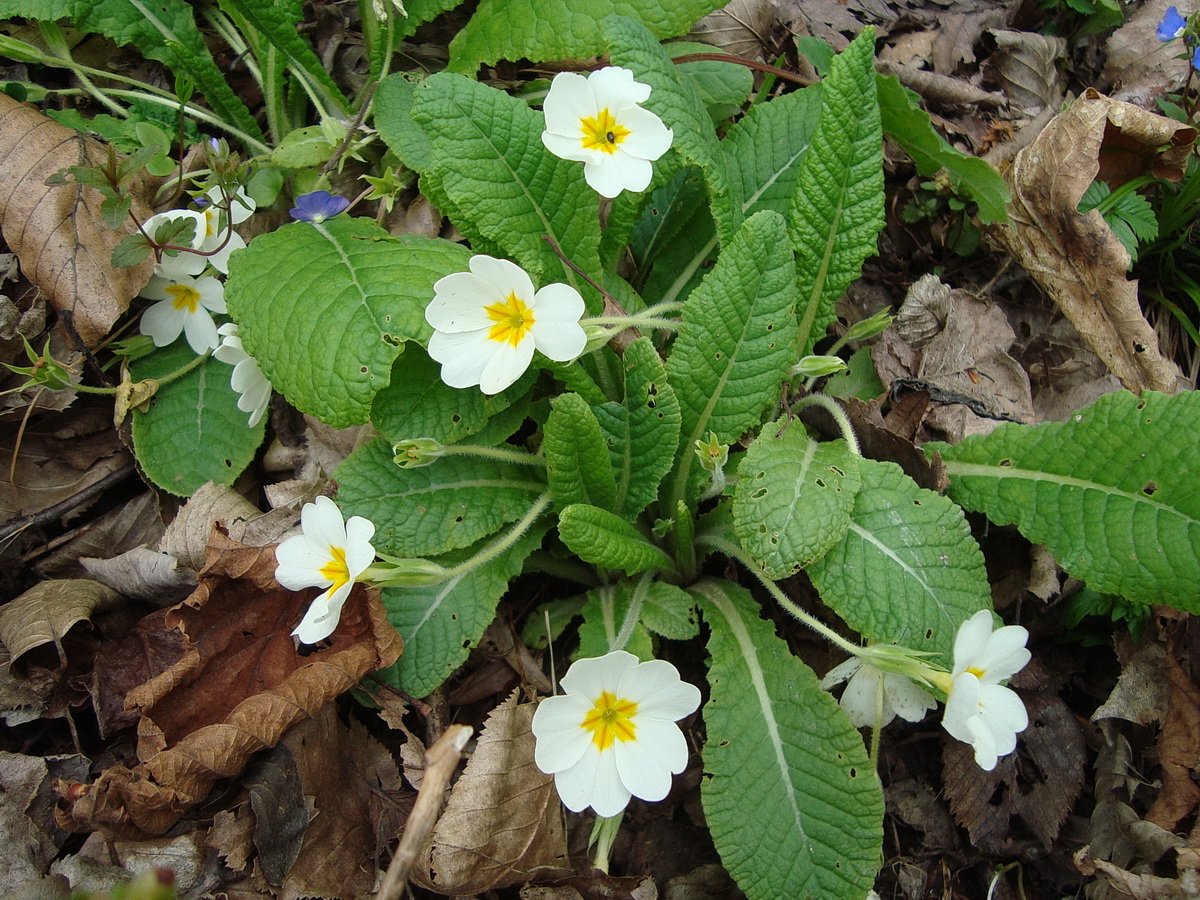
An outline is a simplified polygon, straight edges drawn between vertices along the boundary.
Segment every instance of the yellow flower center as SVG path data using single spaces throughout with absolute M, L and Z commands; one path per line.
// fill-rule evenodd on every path
M 614 154 L 619 146 L 631 132 L 615 120 L 608 108 L 604 108 L 595 118 L 581 118 L 582 142 L 583 149 L 598 149 L 609 154 Z
M 179 284 L 171 284 L 166 289 L 166 293 L 171 296 L 173 308 L 180 310 L 185 310 L 191 314 L 196 313 L 200 300 L 200 294 L 194 288 Z
M 508 342 L 515 348 L 522 342 L 535 323 L 533 312 L 515 293 L 510 293 L 505 301 L 484 308 L 490 320 L 496 323 L 489 330 L 488 339 L 499 342 Z
M 970 666 L 965 669 L 965 672 L 975 675 L 977 678 L 982 680 L 986 673 L 984 669 L 974 666 Z
M 329 549 L 331 560 L 319 569 L 319 573 L 325 578 L 333 582 L 330 593 L 335 592 L 341 587 L 349 582 L 350 578 L 345 556 L 345 548 L 332 546 Z
M 637 712 L 638 704 L 629 700 L 619 699 L 609 692 L 603 691 L 594 706 L 586 715 L 583 722 L 583 728 L 593 733 L 592 739 L 599 750 L 606 750 L 617 740 L 627 742 L 635 739 L 636 728 L 633 719 Z

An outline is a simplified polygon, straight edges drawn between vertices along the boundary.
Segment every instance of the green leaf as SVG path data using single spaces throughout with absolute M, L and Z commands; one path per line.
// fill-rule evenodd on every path
M 615 497 L 612 509 L 628 519 L 634 518 L 656 497 L 659 484 L 670 469 L 679 441 L 681 415 L 678 400 L 673 389 L 667 382 L 663 363 L 649 338 L 640 337 L 627 347 L 622 357 L 624 377 L 624 401 L 620 404 L 610 402 L 596 408 L 594 412 L 607 441 L 611 470 L 615 475 Z
M 471 19 L 450 44 L 450 71 L 473 76 L 481 64 L 493 63 L 500 59 L 541 61 L 563 59 L 582 59 L 603 54 L 605 47 L 600 25 L 608 15 L 617 14 L 639 21 L 658 39 L 676 36 L 687 32 L 692 23 L 722 5 L 718 0 L 676 0 L 664 4 L 656 0 L 482 0 Z
M 426 79 L 416 90 L 411 116 L 424 129 L 431 147 L 431 170 L 453 204 L 478 232 L 499 245 L 542 284 L 558 281 L 570 284 L 586 295 L 595 293 L 563 264 L 542 236 L 552 236 L 565 255 L 593 277 L 599 274 L 598 196 L 585 184 L 581 165 L 555 157 L 542 146 L 543 117 L 520 100 L 488 86 L 461 77 L 442 73 Z
M 527 392 L 536 375 L 531 370 L 507 390 L 495 395 L 487 395 L 476 389 L 458 389 L 449 387 L 440 378 L 440 365 L 419 349 L 409 348 L 394 362 L 390 383 L 374 397 L 371 414 L 372 424 L 392 442 L 422 437 L 431 438 L 445 444 L 456 443 L 485 427 L 491 417 L 504 410 Z
M 982 512 L 998 524 L 1014 524 L 1031 541 L 1045 544 L 1065 570 L 1100 592 L 1118 594 L 1134 602 L 1167 604 L 1188 612 L 1200 612 L 1200 474 L 1195 439 L 1200 430 L 1200 393 L 1189 391 L 1172 396 L 1150 391 L 1139 397 L 1124 391 L 1106 395 L 1065 422 L 1030 427 L 1004 423 L 989 435 L 969 438 L 959 445 L 927 444 L 925 450 L 941 452 L 951 481 L 949 496 L 966 508 Z
M 694 599 L 683 589 L 667 582 L 653 581 L 648 586 L 640 620 L 647 630 L 666 638 L 677 640 L 688 640 L 700 633 Z
M 882 139 L 873 62 L 874 27 L 867 26 L 834 62 L 824 85 L 822 109 L 810 147 L 801 159 L 789 224 L 790 235 L 798 256 L 796 264 L 800 298 L 800 356 L 807 355 L 834 318 L 834 302 L 860 274 L 863 261 L 876 252 L 877 236 L 884 223 L 884 196 Z
M 404 74 L 395 72 L 382 80 L 377 88 L 373 104 L 375 125 L 381 137 L 403 163 L 415 171 L 423 173 L 432 168 L 433 151 L 423 129 L 412 119 L 412 109 L 417 85 Z
M 507 590 L 510 580 L 520 573 L 524 560 L 540 545 L 549 523 L 533 527 L 496 558 L 438 585 L 414 588 L 383 588 L 382 599 L 390 623 L 404 638 L 404 653 L 392 667 L 379 673 L 385 680 L 414 697 L 424 697 L 433 691 L 465 661 L 472 646 L 478 643 L 488 625 L 495 617 L 497 603 Z M 437 561 L 447 567 L 467 559 L 484 548 L 487 542 L 443 556 Z
M 475 457 L 447 456 L 423 468 L 401 469 L 394 464 L 391 443 L 378 438 L 359 448 L 337 468 L 338 500 L 347 516 L 362 515 L 376 524 L 375 547 L 385 554 L 401 557 L 428 557 L 467 546 L 523 516 L 546 488 L 536 469 Z
M 210 357 L 190 372 L 160 387 L 147 412 L 133 412 L 132 436 L 139 465 L 147 477 L 166 492 L 187 498 L 207 481 L 225 485 L 232 484 L 253 459 L 264 438 L 265 423 L 249 427 L 247 414 L 237 408 L 238 394 L 230 386 L 231 367 Z M 134 362 L 130 370 L 134 379 L 160 378 L 179 369 L 196 359 L 196 353 L 182 341 Z
M 332 157 L 335 147 L 319 124 L 298 128 L 286 134 L 271 154 L 271 161 L 276 165 L 288 168 L 302 169 L 323 164 Z
M 722 862 L 749 899 L 816 898 L 823 900 L 862 900 L 872 886 L 881 857 L 883 799 L 879 781 L 860 736 L 808 667 L 792 656 L 745 589 L 723 581 L 703 580 L 692 588 L 711 627 L 709 640 L 711 696 L 704 708 L 707 739 L 703 752 L 706 777 L 700 781 L 705 817 Z
M 783 220 L 778 214 L 766 210 L 748 219 L 700 286 L 690 295 L 682 313 L 682 322 L 666 366 L 667 379 L 677 394 L 681 408 L 682 429 L 674 492 L 667 508 L 672 510 L 684 496 L 693 462 L 695 442 L 713 431 L 721 443 L 733 444 L 749 427 L 756 426 L 777 401 L 780 386 L 795 358 L 795 270 Z
M 791 422 L 780 435 L 773 426 L 764 430 L 747 450 L 740 463 L 732 508 L 736 533 L 741 546 L 752 554 L 768 577 L 783 579 L 819 559 L 845 535 L 860 482 L 858 457 L 850 453 L 843 441 L 819 442 L 812 439 L 798 422 Z
M 617 489 L 607 448 L 596 416 L 585 400 L 577 394 L 565 393 L 551 400 L 551 412 L 545 425 L 543 447 L 547 465 L 547 479 L 556 505 L 560 510 L 573 504 L 583 503 L 609 510 L 614 508 Z
M 74 0 L 68 5 L 73 27 L 82 32 L 95 32 L 110 38 L 119 45 L 134 44 L 145 57 L 162 62 L 174 71 L 189 76 L 213 109 L 223 118 L 253 138 L 262 139 L 262 133 L 246 106 L 233 90 L 216 64 L 195 22 L 192 6 L 182 0 L 156 0 L 152 3 L 141 0 Z
M 607 585 L 587 593 L 587 601 L 581 612 L 583 620 L 579 628 L 579 646 L 572 655 L 573 659 L 602 656 L 610 652 L 625 620 L 634 588 L 633 584 L 623 581 L 613 585 Z M 633 626 L 629 639 L 623 649 L 645 662 L 654 658 L 652 639 L 643 625 L 639 622 Z
M 305 20 L 301 0 L 218 0 L 221 8 L 240 16 L 256 30 L 260 36 L 284 54 L 288 63 L 295 71 L 302 72 L 324 91 L 326 98 L 336 102 L 344 113 L 349 107 L 349 103 L 308 42 L 296 28 Z
M 736 115 L 754 89 L 753 74 L 749 68 L 732 62 L 704 60 L 677 64 L 677 71 L 692 81 L 699 97 L 715 123 Z M 675 41 L 667 44 L 665 48 L 673 59 L 687 55 L 701 53 L 722 53 L 727 52 L 710 44 L 687 41 Z
M 920 488 L 894 463 L 860 459 L 857 467 L 862 480 L 844 537 L 806 570 L 825 603 L 857 631 L 873 642 L 899 643 L 915 649 L 940 652 L 948 665 L 959 625 L 980 609 L 991 608 L 991 592 L 983 557 L 960 508 L 942 495 Z
M 928 113 L 919 104 L 917 95 L 901 85 L 895 76 L 876 75 L 882 131 L 895 141 L 914 162 L 922 175 L 931 176 L 945 168 L 955 189 L 977 203 L 979 219 L 985 224 L 1007 223 L 1007 207 L 1010 197 L 1006 184 L 998 172 L 985 160 L 963 153 L 947 143 L 933 127 Z
M 411 236 L 393 238 L 368 219 L 339 216 L 318 225 L 297 222 L 261 236 L 231 257 L 225 297 L 247 351 L 258 360 L 268 378 L 293 406 L 339 428 L 368 421 L 373 396 L 388 383 L 400 343 L 413 338 L 423 343 L 431 333 L 423 312 L 433 295 L 433 283 L 449 273 L 466 270 L 471 252 L 460 244 Z
M 570 597 L 556 598 L 541 604 L 527 617 L 521 633 L 521 641 L 531 649 L 545 649 L 551 641 L 557 640 L 569 625 L 581 612 L 587 600 L 586 595 L 577 595 Z
M 629 575 L 657 567 L 670 568 L 673 563 L 664 551 L 647 540 L 636 528 L 613 513 L 587 504 L 577 504 L 562 510 L 559 521 L 559 534 L 564 543 L 584 561 L 609 568 L 620 569 Z
M 613 15 L 604 24 L 612 64 L 632 70 L 638 82 L 650 85 L 652 92 L 644 107 L 657 114 L 674 133 L 673 150 L 685 160 L 699 167 L 704 174 L 710 195 L 710 204 L 721 238 L 730 240 L 744 218 L 740 184 L 731 179 L 726 159 L 707 112 L 691 80 L 682 78 L 665 50 L 651 33 L 637 21 Z

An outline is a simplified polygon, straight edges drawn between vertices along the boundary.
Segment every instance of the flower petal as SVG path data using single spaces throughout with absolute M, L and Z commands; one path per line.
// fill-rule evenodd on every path
M 503 391 L 517 381 L 528 368 L 532 359 L 536 343 L 527 337 L 515 347 L 508 343 L 489 341 L 495 346 L 480 376 L 479 385 L 484 394 L 493 395 Z
M 543 103 L 546 130 L 551 133 L 573 138 L 579 143 L 582 139 L 581 119 L 594 118 L 599 110 L 589 79 L 576 73 L 562 72 L 554 77 L 549 91 Z
M 591 806 L 598 815 L 607 817 L 615 815 L 628 805 L 630 794 L 623 784 L 616 769 L 615 755 L 611 752 L 601 752 L 590 742 L 578 763 L 570 768 L 555 774 L 555 785 L 564 804 L 572 811 L 579 812 Z
M 634 796 L 652 802 L 662 800 L 669 792 L 672 782 L 671 774 L 661 755 L 664 750 L 677 750 L 672 744 L 664 744 L 662 740 L 670 740 L 665 733 L 642 737 L 648 723 L 639 722 L 637 740 L 615 743 L 612 749 L 618 773 L 623 786 Z M 678 728 L 673 723 L 654 723 L 674 732 L 678 744 L 682 745 L 684 761 L 686 765 L 686 744 Z
M 425 319 L 435 330 L 446 333 L 459 333 L 489 329 L 494 323 L 486 311 L 486 306 L 501 302 L 506 298 L 490 285 L 468 271 L 447 275 L 434 284 L 435 296 L 426 307 Z
M 634 157 L 646 160 L 657 160 L 671 148 L 673 141 L 673 131 L 665 126 L 661 119 L 651 111 L 638 107 L 632 107 L 621 112 L 621 124 L 630 130 L 620 145 L 620 151 Z
M 936 707 L 936 701 L 930 693 L 908 678 L 894 673 L 886 673 L 884 683 L 885 707 L 890 706 L 900 718 L 910 722 L 919 722 L 924 718 L 928 710 Z
M 351 586 L 347 583 L 331 594 L 328 590 L 316 598 L 309 607 L 300 623 L 292 633 L 303 643 L 308 644 L 316 643 L 326 638 L 334 632 L 339 622 L 343 606 L 349 595 Z
M 593 743 L 591 733 L 581 726 L 592 704 L 580 694 L 570 694 L 544 698 L 533 713 L 532 730 L 536 738 L 535 751 L 535 763 L 543 773 L 553 774 L 572 767 L 581 759 L 589 744 Z
M 619 151 L 600 163 L 586 164 L 584 170 L 585 179 L 589 186 L 603 196 L 610 199 L 617 197 L 623 190 L 638 192 L 644 190 L 652 180 L 653 170 L 650 162 L 630 156 Z
M 621 698 L 638 703 L 637 722 L 644 716 L 670 722 L 674 722 L 692 713 L 698 708 L 701 698 L 700 690 L 688 682 L 681 681 L 677 670 L 670 662 L 654 659 L 632 666 L 623 673 L 614 694 Z
M 345 556 L 348 574 L 352 583 L 374 560 L 376 555 L 371 540 L 375 532 L 375 524 L 362 516 L 352 516 L 346 522 L 345 527 L 346 531 Z
M 821 680 L 819 686 L 824 690 L 828 690 L 850 679 L 863 664 L 862 659 L 856 656 L 851 656 L 843 662 L 829 670 Z
M 602 151 L 583 147 L 581 138 L 577 136 L 569 136 L 558 134 L 548 131 L 544 131 L 541 136 L 543 144 L 553 155 L 568 161 L 591 162 L 604 155 Z
M 442 363 L 441 378 L 449 387 L 464 388 L 479 385 L 486 367 L 497 344 L 489 340 L 485 330 L 463 333 L 447 333 L 437 330 L 430 338 L 427 349 L 430 357 L 436 361 Z
M 212 312 L 221 313 L 226 313 L 227 309 L 224 297 L 224 286 L 222 282 L 211 275 L 195 280 L 194 288 L 199 295 L 201 306 Z
M 531 303 L 535 295 L 535 289 L 532 281 L 524 269 L 509 260 L 496 258 L 478 253 L 470 259 L 469 266 L 472 273 L 489 286 L 500 299 L 507 299 L 510 294 L 514 294 L 527 304 Z
M 848 681 L 839 702 L 852 724 L 856 727 L 875 726 L 876 715 L 881 672 L 872 666 L 864 664 Z M 894 713 L 885 702 L 880 721 L 880 727 L 890 723 L 894 717 Z
M 1025 646 L 1028 640 L 1028 631 L 1022 626 L 1004 626 L 992 633 L 983 651 L 974 659 L 973 666 L 983 671 L 981 682 L 994 684 L 1008 678 L 1023 668 L 1031 658 L 1031 653 Z
M 952 676 L 956 678 L 969 666 L 974 664 L 974 660 L 983 652 L 992 633 L 993 614 L 987 608 L 979 611 L 960 625 L 956 636 L 953 654 L 954 662 Z
M 202 354 L 214 349 L 219 345 L 220 339 L 214 322 L 210 314 L 201 307 L 194 312 L 184 314 L 183 330 L 188 343 L 197 354 Z
M 178 338 L 184 327 L 185 312 L 175 308 L 172 300 L 166 298 L 146 309 L 140 320 L 139 328 L 142 333 L 151 337 L 157 347 L 166 346 Z
M 636 656 L 625 651 L 614 651 L 600 657 L 585 658 L 575 661 L 560 681 L 561 690 L 571 694 L 579 694 L 593 701 L 604 691 L 616 694 L 620 686 L 622 676 L 628 670 L 639 664 Z
M 588 84 L 595 99 L 597 109 L 608 108 L 614 112 L 639 103 L 645 102 L 651 94 L 651 86 L 637 81 L 632 71 L 626 68 L 617 66 L 608 66 L 592 72 L 588 77 Z

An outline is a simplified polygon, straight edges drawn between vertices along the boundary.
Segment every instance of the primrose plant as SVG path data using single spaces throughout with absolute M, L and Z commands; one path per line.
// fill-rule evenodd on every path
M 966 742 L 983 770 L 1006 764 L 1029 720 L 1019 694 L 1003 684 L 1030 660 L 1025 628 L 997 623 L 982 554 L 961 506 L 1016 526 L 1098 590 L 1195 609 L 1197 495 L 1183 489 L 1200 408 L 1190 397 L 1112 395 L 1063 424 L 1015 426 L 938 451 L 953 484 L 949 497 L 919 486 L 898 464 L 866 458 L 843 406 L 815 387 L 842 365 L 838 351 L 887 327 L 882 313 L 829 340 L 835 303 L 874 252 L 884 208 L 881 107 L 897 129 L 910 128 L 906 99 L 874 72 L 871 28 L 830 60 L 822 83 L 754 103 L 719 136 L 696 79 L 640 22 L 613 16 L 602 26 L 608 65 L 555 77 L 536 105 L 460 74 L 384 78 L 374 97 L 374 129 L 467 242 L 391 235 L 324 190 L 297 196 L 291 222 L 218 259 L 246 205 L 236 177 L 197 186 L 198 208 L 154 222 L 147 247 L 158 255 L 158 279 L 142 328 L 157 345 L 137 377 L 186 364 L 190 403 L 201 403 L 204 450 L 237 471 L 257 448 L 271 391 L 334 428 L 370 423 L 378 434 L 338 467 L 336 502 L 322 497 L 302 510 L 303 533 L 279 546 L 277 580 L 288 589 L 323 588 L 293 632 L 303 644 L 329 637 L 354 582 L 376 585 L 406 652 L 384 676 L 414 697 L 429 694 L 465 661 L 516 576 L 540 572 L 577 587 L 531 614 L 526 641 L 563 640 L 578 620 L 574 663 L 535 713 L 536 765 L 552 777 L 567 809 L 595 813 L 596 863 L 603 868 L 627 803 L 662 800 L 692 755 L 681 723 L 701 746 L 705 818 L 726 867 L 750 898 L 805 896 L 859 900 L 871 889 L 881 856 L 883 797 L 875 766 L 881 730 L 895 716 L 918 721 L 941 703 L 947 740 Z M 172 466 L 165 404 L 189 402 L 180 387 L 134 418 L 135 447 L 160 481 L 195 490 Z M 795 618 L 837 646 L 848 660 L 821 679 L 780 640 L 763 607 Z M 667 660 L 672 641 L 705 640 L 708 683 L 688 684 Z M 804 607 L 807 583 L 838 621 L 821 621 Z M 832 441 L 804 423 L 825 416 L 833 423 Z M 824 689 L 845 682 L 840 703 Z M 871 725 L 869 749 L 856 728 Z M 944 145 L 936 158 L 958 166 Z

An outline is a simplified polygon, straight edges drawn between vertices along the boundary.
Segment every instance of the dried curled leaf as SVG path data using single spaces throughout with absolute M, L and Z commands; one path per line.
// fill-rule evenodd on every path
M 1126 278 L 1130 257 L 1097 210 L 1082 214 L 1075 212 L 1086 188 L 1098 177 L 1115 186 L 1144 171 L 1168 180 L 1180 179 L 1197 130 L 1088 89 L 1070 108 L 1056 116 L 1030 145 L 1018 154 L 1006 176 L 1013 198 L 1009 207 L 1011 226 L 991 226 L 990 233 L 1043 287 L 1099 357 L 1130 391 L 1156 390 L 1175 393 L 1175 370 L 1160 352 L 1157 337 L 1142 314 L 1137 297 L 1137 283 Z
M 117 592 L 99 582 L 85 579 L 65 579 L 39 583 L 0 610 L 0 640 L 11 654 L 15 666 L 22 656 L 34 648 L 49 644 L 59 646 L 59 642 L 75 624 L 88 619 L 98 609 L 111 604 L 118 598 Z
M 150 278 L 154 261 L 148 258 L 134 268 L 114 269 L 110 263 L 111 252 L 122 239 L 136 231 L 131 221 L 116 230 L 107 228 L 99 210 L 103 197 L 94 187 L 82 185 L 46 186 L 45 180 L 62 167 L 103 164 L 108 152 L 97 142 L 55 122 L 32 107 L 0 93 L 0 231 L 20 261 L 23 273 L 46 295 L 87 346 L 96 346 Z M 133 211 L 142 221 L 150 215 L 145 205 L 135 200 Z
M 492 711 L 479 737 L 476 749 L 454 788 L 424 853 L 424 864 L 413 870 L 413 881 L 432 890 L 453 895 L 474 894 L 525 882 L 534 868 L 564 864 L 566 856 L 565 832 L 561 806 L 551 778 L 533 764 L 534 740 L 530 727 L 535 704 L 518 704 L 516 691 Z
M 288 728 L 315 713 L 368 672 L 391 665 L 400 655 L 401 639 L 389 625 L 376 593 L 357 586 L 352 592 L 329 644 L 301 656 L 291 633 L 317 591 L 289 592 L 274 582 L 274 548 L 247 548 L 219 535 L 214 540 L 196 592 L 168 613 L 165 625 L 182 631 L 187 647 L 179 662 L 129 693 L 126 707 L 140 711 L 137 767 L 110 767 L 92 785 L 67 791 L 79 797 L 60 812 L 60 825 L 72 831 L 102 830 L 108 835 L 131 837 L 164 833 L 187 809 L 204 798 L 216 780 L 238 774 L 256 751 L 275 746 Z

